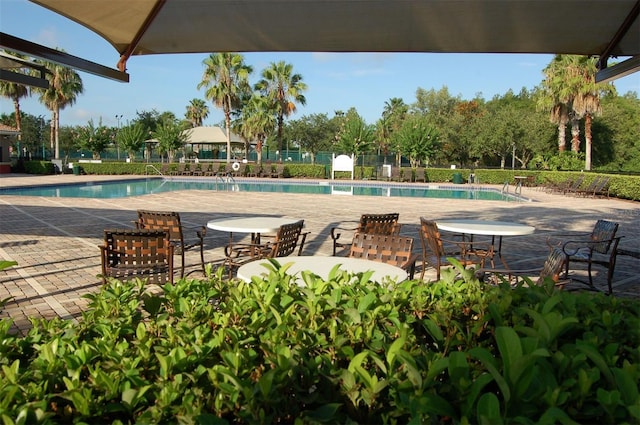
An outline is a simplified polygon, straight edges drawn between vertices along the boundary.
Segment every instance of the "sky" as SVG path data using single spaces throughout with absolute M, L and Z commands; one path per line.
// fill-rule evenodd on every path
M 260 80 L 260 72 L 274 62 L 284 61 L 293 65 L 293 71 L 301 75 L 308 88 L 304 95 L 306 100 L 289 119 L 297 119 L 305 115 L 326 113 L 331 119 L 335 111 L 346 111 L 353 106 L 368 124 L 373 124 L 380 118 L 386 102 L 393 98 L 401 98 L 407 105 L 415 102 L 417 88 L 439 90 L 446 87 L 451 95 L 469 100 L 480 94 L 486 101 L 511 89 L 517 93 L 523 88 L 530 90 L 539 85 L 543 78 L 542 71 L 552 59 L 553 55 L 517 54 L 379 53 L 301 53 L 262 52 L 258 53 L 243 53 L 245 61 L 255 69 L 250 78 L 252 84 Z M 123 83 L 79 71 L 85 89 L 75 103 L 60 112 L 61 125 L 85 125 L 91 120 L 110 126 L 123 125 L 137 117 L 137 112 L 156 110 L 160 112 L 171 111 L 181 120 L 191 99 L 204 99 L 204 90 L 196 88 L 202 79 L 206 54 L 172 54 L 131 57 L 126 64 L 131 82 Z M 0 0 L 0 31 L 51 48 L 62 48 L 68 53 L 112 68 L 116 67 L 119 55 L 109 43 L 84 27 L 25 0 Z M 613 82 L 621 95 L 629 91 L 640 93 L 640 71 Z M 36 96 L 20 100 L 23 112 L 49 119 L 51 113 L 39 103 Z M 210 113 L 203 125 L 220 125 L 223 121 L 222 111 L 208 102 Z M 0 97 L 0 113 L 10 114 L 13 110 L 12 101 Z

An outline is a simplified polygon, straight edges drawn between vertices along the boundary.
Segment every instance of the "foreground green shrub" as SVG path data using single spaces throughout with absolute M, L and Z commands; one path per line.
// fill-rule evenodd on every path
M 110 283 L 90 299 L 90 306 L 78 323 L 60 320 L 34 321 L 34 328 L 24 337 L 9 335 L 9 321 L 0 322 L 0 417 L 5 424 L 22 423 L 339 423 L 610 423 L 637 422 L 640 418 L 638 387 L 640 380 L 640 327 L 638 302 L 593 294 L 558 292 L 551 287 L 516 288 L 483 286 L 469 274 L 456 281 L 450 273 L 436 284 L 411 281 L 385 287 L 369 282 L 369 274 L 350 275 L 334 270 L 327 282 L 305 274 L 306 287 L 298 287 L 280 269 L 250 283 L 224 280 L 222 271 L 206 280 L 185 280 L 163 287 L 159 296 L 146 293 L 142 284 Z

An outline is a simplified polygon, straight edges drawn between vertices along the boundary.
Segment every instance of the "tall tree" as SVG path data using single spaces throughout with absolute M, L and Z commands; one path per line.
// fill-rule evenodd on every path
M 29 92 L 26 86 L 19 84 L 11 82 L 0 80 L 0 96 L 8 98 L 12 100 L 14 106 L 15 116 L 15 126 L 18 131 L 21 132 L 22 130 L 21 113 L 20 104 L 20 99 L 28 96 Z M 19 132 L 18 137 L 18 142 L 22 138 Z
M 400 128 L 408 113 L 409 107 L 401 98 L 392 98 L 385 102 L 381 118 L 376 124 L 376 132 L 380 150 L 385 157 L 385 163 L 386 161 L 386 156 L 389 152 L 390 145 L 393 134 L 395 132 Z
M 571 55 L 555 55 L 553 59 L 543 71 L 545 78 L 542 82 L 537 103 L 539 108 L 550 111 L 549 120 L 558 126 L 558 151 L 563 153 L 566 149 L 566 126 L 570 119 L 570 106 L 572 99 L 572 89 L 566 84 L 567 76 L 567 70 L 572 60 Z
M 69 106 L 73 105 L 77 99 L 78 95 L 83 93 L 84 87 L 81 79 L 78 73 L 71 68 L 48 62 L 42 63 L 48 70 L 46 77 L 49 82 L 49 89 L 36 89 L 40 94 L 40 102 L 46 106 L 52 113 L 50 136 L 50 144 L 51 148 L 54 153 L 54 158 L 59 159 L 60 153 L 59 145 L 60 111 Z
M 147 133 L 142 123 L 138 122 L 134 123 L 131 123 L 120 129 L 117 133 L 116 137 L 118 145 L 122 147 L 127 152 L 129 160 L 132 162 L 134 161 L 136 152 L 139 152 L 145 145 L 145 141 L 147 138 Z
M 394 141 L 394 145 L 398 147 L 399 151 L 408 157 L 412 167 L 416 167 L 423 161 L 427 161 L 433 157 L 440 145 L 438 132 L 435 128 L 429 125 L 425 117 L 420 114 L 409 114 L 398 129 L 391 136 Z
M 600 102 L 601 95 L 615 92 L 613 84 L 595 83 L 596 59 L 578 55 L 556 55 L 544 71 L 546 77 L 542 84 L 543 88 L 540 103 L 543 107 L 551 107 L 551 120 L 559 125 L 559 150 L 564 150 L 564 142 L 560 138 L 564 136 L 564 128 L 568 120 L 571 122 L 571 148 L 573 152 L 580 152 L 580 119 L 585 118 L 585 169 L 590 170 L 592 163 L 592 134 L 591 129 L 593 117 L 601 113 Z
M 215 106 L 222 109 L 224 114 L 227 140 L 227 162 L 231 162 L 231 135 L 230 137 L 232 113 L 241 109 L 242 105 L 251 95 L 251 88 L 249 82 L 249 75 L 253 72 L 253 68 L 244 62 L 244 57 L 239 53 L 214 53 L 204 60 L 205 69 L 202 80 L 198 85 L 198 89 L 205 88 L 205 98 L 213 102 Z
M 256 144 L 257 160 L 258 164 L 262 164 L 262 150 L 268 136 L 274 131 L 276 124 L 276 118 L 269 106 L 270 100 L 259 93 L 254 93 L 242 110 L 242 120 L 244 124 L 244 129 L 248 137 L 256 140 Z
M 336 147 L 340 153 L 353 154 L 356 164 L 359 155 L 368 152 L 372 149 L 375 138 L 375 130 L 374 126 L 366 124 L 364 120 L 357 112 L 355 108 L 351 108 L 346 114 L 338 133 Z
M 191 123 L 192 127 L 197 127 L 203 125 L 203 121 L 208 117 L 209 113 L 209 109 L 204 100 L 195 98 L 190 101 L 188 106 L 186 108 L 187 110 L 185 114 L 186 119 Z
M 188 137 L 189 133 L 188 131 L 184 131 L 184 128 L 180 127 L 178 120 L 174 119 L 163 119 L 158 125 L 156 129 L 152 134 L 152 137 L 158 140 L 158 151 L 162 154 L 167 153 L 168 158 L 168 162 L 173 162 L 177 150 L 183 149 Z M 148 157 L 150 157 L 150 153 L 148 153 Z
M 92 151 L 93 159 L 100 159 L 100 155 L 109 145 L 111 141 L 111 132 L 107 127 L 103 125 L 102 120 L 99 120 L 98 125 L 94 124 L 93 120 L 90 120 L 87 125 L 79 128 L 78 131 L 78 139 L 81 148 Z
M 312 114 L 303 116 L 299 120 L 290 120 L 285 128 L 285 135 L 296 141 L 300 147 L 309 153 L 311 162 L 315 163 L 316 155 L 322 150 L 329 150 L 333 142 L 334 136 L 338 130 L 334 121 L 329 119 L 327 114 Z
M 574 71 L 576 75 L 575 80 L 576 87 L 575 94 L 572 104 L 573 115 L 578 118 L 584 118 L 585 122 L 585 170 L 591 170 L 592 164 L 592 125 L 593 117 L 600 115 L 602 111 L 600 99 L 609 94 L 615 94 L 615 88 L 611 83 L 595 83 L 595 75 L 597 71 L 596 58 L 592 58 L 584 56 L 578 56 L 575 63 L 576 67 Z M 579 139 L 577 143 L 579 146 Z
M 284 118 L 289 116 L 296 111 L 296 102 L 302 105 L 306 105 L 306 99 L 302 93 L 307 90 L 307 85 L 302 82 L 302 75 L 293 72 L 293 65 L 281 61 L 276 63 L 272 63 L 262 71 L 262 79 L 257 83 L 256 88 L 258 90 L 270 100 L 276 113 L 277 121 L 277 134 L 278 148 L 282 153 L 283 143 L 283 134 Z

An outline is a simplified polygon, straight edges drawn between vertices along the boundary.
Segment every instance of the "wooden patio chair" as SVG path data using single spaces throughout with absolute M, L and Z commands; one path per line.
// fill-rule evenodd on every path
M 234 244 L 232 253 L 225 251 L 227 255 L 224 264 L 228 267 L 230 276 L 237 267 L 248 262 L 266 258 L 272 258 L 289 256 L 297 249 L 297 254 L 299 257 L 302 253 L 308 232 L 303 232 L 304 224 L 304 220 L 300 220 L 296 222 L 280 226 L 273 240 L 265 243 Z
M 202 171 L 204 176 L 215 176 L 217 168 L 217 164 L 212 162 L 205 164 L 202 167 Z
M 612 294 L 612 280 L 615 268 L 616 261 L 617 247 L 621 238 L 616 236 L 619 225 L 618 223 L 600 219 L 595 224 L 592 232 L 583 238 L 563 241 L 561 249 L 567 257 L 565 275 L 568 276 L 571 263 L 587 263 L 588 282 L 582 282 L 588 285 L 592 289 L 596 289 L 593 283 L 592 269 L 594 265 L 603 266 L 607 271 L 608 294 Z M 581 280 L 573 278 L 573 280 Z
M 275 168 L 271 170 L 270 176 L 273 178 L 283 178 L 284 176 L 284 168 L 285 168 L 284 164 L 276 164 Z
M 333 242 L 333 255 L 335 256 L 338 248 L 348 248 L 352 242 L 346 243 L 338 241 L 342 234 L 341 231 L 354 232 L 354 236 L 358 233 L 378 234 L 389 235 L 398 235 L 402 225 L 398 223 L 399 217 L 399 213 L 388 213 L 384 214 L 362 214 L 358 226 L 353 228 L 333 227 L 330 234 Z
M 170 174 L 170 164 L 167 162 L 161 164 L 159 171 L 161 175 L 166 176 Z
M 178 176 L 183 175 L 184 172 L 186 168 L 186 163 L 178 163 L 174 168 L 173 166 L 170 172 L 170 175 L 174 176 Z
M 391 174 L 390 181 L 402 182 L 411 181 L 411 176 L 412 172 L 411 168 L 405 167 L 399 167 L 391 166 Z
M 516 285 L 520 282 L 530 282 L 536 285 L 543 285 L 549 278 L 557 285 L 555 286 L 561 289 L 571 280 L 567 279 L 561 279 L 561 275 L 564 269 L 567 259 L 567 257 L 560 247 L 553 247 L 546 258 L 542 268 L 526 269 L 487 269 L 481 268 L 476 271 L 476 275 L 482 280 L 486 282 L 497 283 L 504 281 L 508 282 L 512 285 Z
M 171 211 L 159 211 L 137 210 L 138 218 L 135 222 L 136 228 L 140 229 L 157 230 L 163 230 L 169 234 L 169 238 L 175 247 L 175 254 L 180 255 L 181 259 L 181 270 L 180 277 L 184 277 L 185 273 L 185 251 L 195 248 L 199 248 L 200 256 L 201 269 L 204 275 L 205 270 L 204 255 L 204 238 L 206 234 L 206 227 L 202 226 L 187 228 L 182 225 L 179 213 Z
M 427 266 L 433 267 L 436 271 L 436 279 L 440 281 L 441 268 L 452 265 L 448 258 L 456 258 L 463 266 L 474 265 L 478 265 L 481 269 L 487 260 L 491 261 L 492 268 L 495 267 L 494 260 L 494 249 L 492 241 L 450 240 L 442 238 L 441 234 L 435 221 L 420 217 L 421 225 L 420 232 L 422 248 L 422 266 L 421 279 L 423 279 Z
M 359 258 L 391 264 L 401 268 L 407 272 L 409 279 L 413 279 L 415 271 L 415 264 L 418 256 L 413 253 L 413 238 L 396 235 L 371 234 L 360 232 L 355 234 L 350 249 L 348 257 L 355 258 Z
M 191 164 L 190 167 L 191 175 L 194 176 L 201 176 L 204 174 L 203 165 L 199 163 L 194 163 L 196 164 Z
M 588 187 L 584 189 L 577 191 L 577 194 L 585 197 L 590 196 L 590 197 L 603 196 L 609 197 L 609 191 L 608 187 L 610 179 L 610 176 L 597 176 Z
M 264 177 L 264 173 L 260 164 L 252 164 L 248 169 L 247 173 L 247 177 Z
M 572 192 L 577 196 L 587 196 L 593 193 L 596 188 L 600 186 L 601 177 L 599 176 L 595 176 L 595 177 L 586 187 L 582 188 L 578 188 Z
M 566 195 L 567 194 L 573 194 L 577 192 L 580 188 L 585 179 L 585 174 L 581 174 L 567 186 L 562 188 L 561 187 L 561 192 Z
M 114 278 L 125 281 L 137 278 L 144 279 L 151 283 L 162 284 L 168 282 L 173 284 L 173 246 L 169 239 L 168 232 L 160 230 L 104 230 L 104 244 L 100 246 L 101 254 L 102 278 L 105 284 L 108 278 Z
M 592 195 L 595 199 L 596 196 L 609 198 L 610 196 L 609 187 L 610 177 L 606 176 L 602 178 L 597 187 L 594 188 Z
M 417 167 L 415 170 L 415 175 L 414 182 L 419 182 L 417 181 L 425 182 L 426 184 L 426 179 L 425 168 L 423 167 Z

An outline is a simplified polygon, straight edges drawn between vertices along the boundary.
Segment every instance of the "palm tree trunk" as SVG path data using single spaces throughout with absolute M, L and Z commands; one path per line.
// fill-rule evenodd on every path
M 226 162 L 229 163 L 231 162 L 231 151 L 230 130 L 231 122 L 230 118 L 230 114 L 225 112 L 226 137 L 227 155 Z
M 558 148 L 559 152 L 564 152 L 566 149 L 566 123 L 560 123 L 558 126 Z
M 281 112 L 278 116 L 277 120 L 278 128 L 277 136 L 278 140 L 278 150 L 282 155 L 283 149 L 283 123 L 284 117 L 282 113 Z
M 59 160 L 59 108 L 56 108 L 55 115 L 54 133 L 55 143 L 55 154 L 54 158 Z
M 55 112 L 53 109 L 51 113 L 50 130 L 50 151 L 52 152 L 54 151 L 55 141 L 55 135 L 54 137 L 55 131 L 54 132 L 55 126 Z
M 14 104 L 15 116 L 16 128 L 18 131 L 17 139 L 19 143 L 22 139 L 21 128 L 21 117 L 20 106 L 19 102 L 17 98 L 14 98 L 13 102 Z
M 571 143 L 572 147 L 571 148 L 573 152 L 579 152 L 580 148 L 580 141 L 579 136 L 580 132 L 579 125 L 579 119 L 575 118 L 571 119 L 572 130 L 571 128 L 572 139 Z
M 261 137 L 258 137 L 257 144 L 256 143 L 257 162 L 260 166 L 262 163 L 262 157 L 263 141 Z
M 585 170 L 591 170 L 592 160 L 592 134 L 591 130 L 592 122 L 592 118 L 591 114 L 586 114 L 585 117 Z

